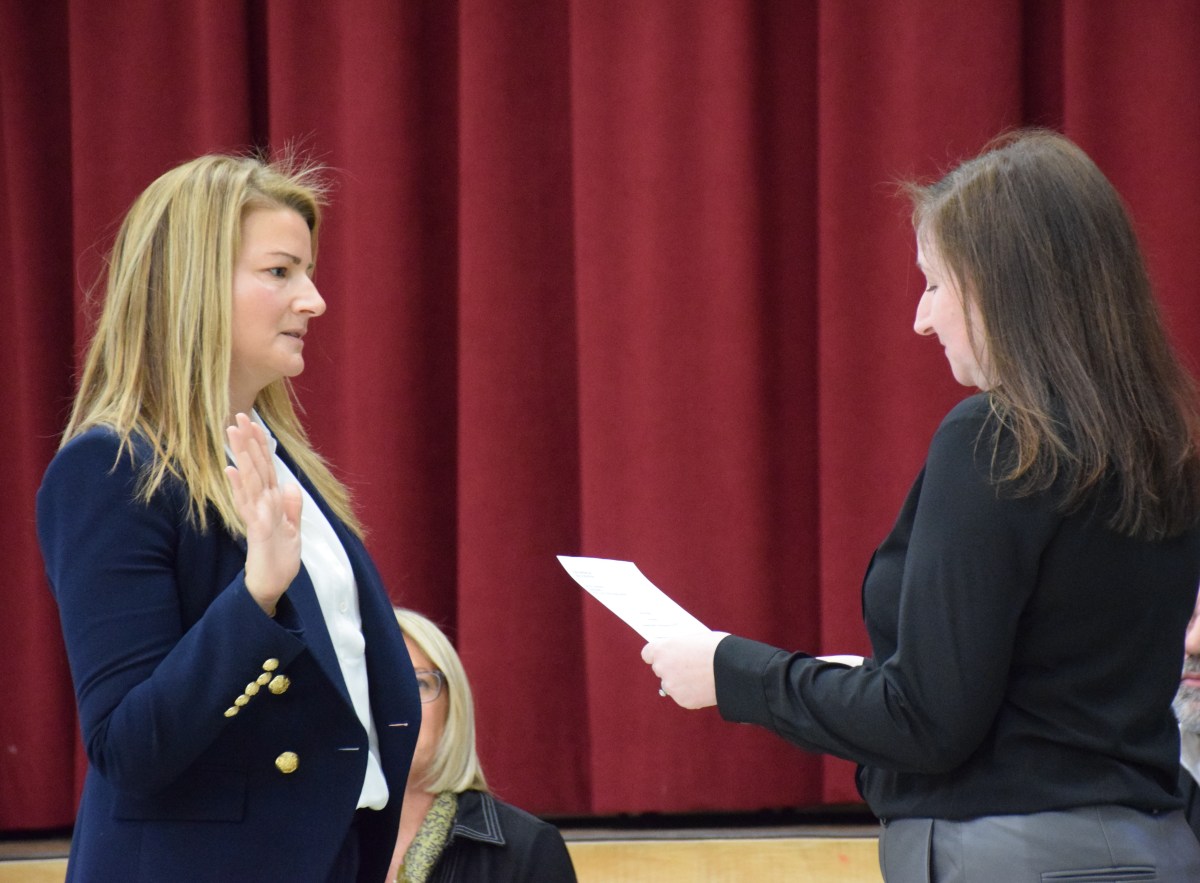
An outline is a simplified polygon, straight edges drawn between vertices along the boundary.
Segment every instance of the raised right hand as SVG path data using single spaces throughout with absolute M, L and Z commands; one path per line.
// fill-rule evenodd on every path
M 236 465 L 225 467 L 232 487 L 235 506 L 245 525 L 247 546 L 245 582 L 248 591 L 264 611 L 273 616 L 277 602 L 297 575 L 300 565 L 300 522 L 302 494 L 297 484 L 279 485 L 265 431 L 240 412 L 235 418 L 235 424 L 227 427 L 227 434 Z

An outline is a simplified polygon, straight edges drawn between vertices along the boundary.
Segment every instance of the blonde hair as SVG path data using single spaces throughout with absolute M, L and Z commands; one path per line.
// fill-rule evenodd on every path
M 459 793 L 469 790 L 489 791 L 476 750 L 474 703 L 466 672 L 457 653 L 448 638 L 431 620 L 412 610 L 395 607 L 395 615 L 402 631 L 428 658 L 443 675 L 448 704 L 445 728 L 422 787 L 430 793 L 452 792 Z
M 137 198 L 122 223 L 108 261 L 103 308 L 88 350 L 78 391 L 63 438 L 63 444 L 92 427 L 107 426 L 120 437 L 122 452 L 134 453 L 134 436 L 148 443 L 154 456 L 143 466 L 138 496 L 148 501 L 169 478 L 179 480 L 188 489 L 190 515 L 206 530 L 211 511 L 234 534 L 244 533 L 225 472 L 225 428 L 232 415 L 230 397 L 232 280 L 246 214 L 260 208 L 291 208 L 302 216 L 310 230 L 315 257 L 325 187 L 318 168 L 288 155 L 273 161 L 252 157 L 207 154 L 164 173 Z M 294 407 L 291 384 L 283 378 L 259 392 L 254 405 L 282 446 L 343 522 L 361 537 L 361 527 L 350 506 L 348 491 L 313 449 Z

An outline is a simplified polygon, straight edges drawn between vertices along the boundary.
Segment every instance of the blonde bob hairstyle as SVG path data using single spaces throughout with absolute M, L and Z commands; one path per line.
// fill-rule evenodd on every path
M 427 657 L 444 678 L 443 688 L 448 702 L 445 727 L 425 780 L 420 786 L 427 792 L 436 794 L 447 791 L 461 793 L 468 790 L 489 791 L 476 750 L 474 703 L 465 670 L 457 653 L 447 637 L 430 619 L 410 609 L 395 608 L 395 615 L 402 631 Z
M 149 445 L 153 458 L 143 465 L 139 496 L 147 502 L 168 479 L 180 481 L 188 491 L 191 515 L 204 530 L 213 514 L 234 534 L 244 533 L 226 476 L 225 429 L 232 417 L 230 397 L 232 284 L 246 214 L 259 209 L 289 208 L 301 215 L 310 230 L 315 257 L 325 187 L 318 168 L 288 155 L 273 161 L 247 156 L 205 155 L 177 167 L 159 177 L 134 201 L 117 234 L 104 277 L 104 300 L 62 444 L 93 427 L 106 426 L 120 436 L 122 452 L 135 452 L 134 437 Z M 362 533 L 345 488 L 312 447 L 295 411 L 290 383 L 284 378 L 261 390 L 254 405 L 279 442 L 338 515 L 357 535 Z

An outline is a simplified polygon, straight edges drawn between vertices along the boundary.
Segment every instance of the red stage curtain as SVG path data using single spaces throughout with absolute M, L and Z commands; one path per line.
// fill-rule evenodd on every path
M 855 802 L 850 764 L 804 754 L 758 729 L 728 725 L 712 710 L 690 714 L 659 698 L 636 636 L 584 594 L 556 564 L 556 552 L 627 558 L 709 625 L 813 652 L 867 652 L 859 611 L 860 578 L 874 546 L 888 529 L 940 417 L 960 396 L 937 347 L 910 333 L 920 279 L 899 178 L 932 176 L 1008 127 L 1050 124 L 1077 138 L 1116 182 L 1134 212 L 1173 333 L 1193 362 L 1200 353 L 1200 255 L 1189 242 L 1200 223 L 1199 15 L 1190 0 L 1157 0 L 1132 8 L 1122 0 L 894 0 L 710 0 L 432 0 L 412 3 L 257 0 L 0 0 L 0 304 L 0 405 L 10 422 L 1 439 L 0 546 L 8 573 L 0 588 L 0 831 L 69 825 L 81 773 L 69 676 L 33 532 L 33 495 L 62 425 L 93 311 L 85 296 L 121 215 L 137 192 L 164 169 L 204 151 L 295 144 L 329 165 L 336 183 L 316 276 L 330 311 L 316 326 L 300 393 L 314 438 L 353 489 L 394 601 L 431 613 L 455 636 L 477 689 L 482 758 L 498 792 L 534 812 L 565 815 L 746 810 Z

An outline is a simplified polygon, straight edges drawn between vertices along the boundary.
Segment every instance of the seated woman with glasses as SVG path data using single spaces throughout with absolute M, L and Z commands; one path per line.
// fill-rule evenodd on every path
M 556 827 L 498 799 L 489 792 L 476 751 L 473 699 L 464 668 L 448 638 L 433 622 L 412 610 L 395 609 L 415 669 L 422 706 L 422 721 L 405 793 L 395 851 L 387 879 L 408 883 L 455 881 L 544 881 L 548 883 L 574 883 L 576 876 L 564 840 Z

